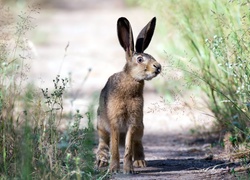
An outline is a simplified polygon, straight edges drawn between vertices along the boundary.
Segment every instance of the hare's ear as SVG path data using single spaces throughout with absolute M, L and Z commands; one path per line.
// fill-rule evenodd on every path
M 120 44 L 128 55 L 131 56 L 134 51 L 134 47 L 133 34 L 131 26 L 129 22 L 126 18 L 122 17 L 118 19 L 117 24 L 117 29 L 118 37 Z
M 153 35 L 156 23 L 156 17 L 155 17 L 142 29 L 137 38 L 136 45 L 136 52 L 141 53 L 147 48 L 150 42 Z

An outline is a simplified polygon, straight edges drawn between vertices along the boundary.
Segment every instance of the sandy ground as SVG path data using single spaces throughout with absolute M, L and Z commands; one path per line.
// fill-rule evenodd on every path
M 65 102 L 65 107 L 72 109 L 78 109 L 82 112 L 86 112 L 88 106 L 93 99 L 94 95 L 98 95 L 100 91 L 105 84 L 109 76 L 116 72 L 121 71 L 125 63 L 124 53 L 118 42 L 116 30 L 116 21 L 121 16 L 125 16 L 130 20 L 135 36 L 148 21 L 157 14 L 138 7 L 126 8 L 122 1 L 114 1 L 110 0 L 106 3 L 96 0 L 91 3 L 87 1 L 74 0 L 69 2 L 65 1 L 58 3 L 51 3 L 49 7 L 41 9 L 36 18 L 37 27 L 32 34 L 30 38 L 34 46 L 34 54 L 35 58 L 31 65 L 30 77 L 29 81 L 35 82 L 41 88 L 49 87 L 53 86 L 52 80 L 59 74 L 63 77 L 71 77 L 72 81 L 70 85 L 71 96 Z M 164 102 L 164 95 L 159 93 L 155 85 L 157 81 L 164 80 L 165 76 L 160 76 L 151 81 L 146 82 L 145 93 L 145 100 L 144 117 L 145 129 L 144 142 L 146 158 L 148 162 L 148 167 L 143 169 L 138 169 L 136 174 L 127 176 L 119 174 L 111 177 L 113 179 L 223 179 L 234 178 L 227 173 L 228 169 L 232 164 L 227 165 L 227 162 L 219 158 L 220 149 L 216 148 L 211 148 L 212 143 L 217 142 L 203 137 L 198 138 L 190 133 L 190 129 L 199 127 L 208 128 L 211 124 L 212 118 L 206 115 L 208 111 L 202 108 L 195 94 L 189 93 L 188 97 L 184 100 L 177 97 L 174 102 Z M 165 64 L 164 54 L 164 49 L 159 51 L 159 45 L 160 35 L 157 29 L 147 52 L 153 55 L 160 63 Z M 89 76 L 85 82 L 84 79 L 90 68 L 91 70 Z M 210 154 L 214 154 L 214 160 L 207 158 Z M 186 106 L 185 101 L 190 101 L 190 107 Z M 83 127 L 86 122 L 82 122 Z M 72 104 L 72 99 L 75 99 Z

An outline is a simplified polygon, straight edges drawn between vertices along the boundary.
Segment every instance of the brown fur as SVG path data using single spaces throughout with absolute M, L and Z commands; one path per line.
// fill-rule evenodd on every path
M 125 46 L 126 58 L 127 62 L 123 71 L 112 75 L 108 80 L 104 88 L 102 89 L 99 101 L 98 116 L 98 121 L 97 126 L 99 137 L 99 144 L 97 154 L 97 167 L 108 166 L 109 156 L 109 148 L 110 146 L 111 158 L 109 169 L 113 172 L 117 172 L 120 168 L 119 157 L 120 159 L 119 150 L 119 142 L 122 134 L 126 134 L 125 139 L 125 145 L 124 164 L 123 173 L 129 173 L 133 172 L 133 159 L 134 161 L 134 166 L 139 167 L 145 167 L 146 165 L 142 141 L 144 127 L 143 122 L 143 96 L 144 80 L 149 80 L 156 76 L 160 73 L 161 67 L 159 63 L 151 56 L 147 54 L 134 52 L 129 50 Z M 130 46 L 132 41 L 130 40 L 126 45 Z M 143 58 L 142 63 L 137 59 Z

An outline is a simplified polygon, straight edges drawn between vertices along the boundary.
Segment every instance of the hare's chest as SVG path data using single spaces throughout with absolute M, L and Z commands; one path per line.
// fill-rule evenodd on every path
M 120 129 L 126 131 L 127 127 L 131 124 L 133 124 L 137 122 L 135 121 L 142 120 L 143 112 L 143 97 L 131 97 L 129 98 L 125 98 L 119 99 L 115 98 L 110 99 L 109 103 L 108 104 L 108 115 L 109 119 L 115 123 L 119 124 Z

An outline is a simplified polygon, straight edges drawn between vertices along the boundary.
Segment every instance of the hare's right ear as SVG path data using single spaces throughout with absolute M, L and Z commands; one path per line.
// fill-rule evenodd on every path
M 120 17 L 117 22 L 117 29 L 118 37 L 120 44 L 123 48 L 125 51 L 127 55 L 132 56 L 132 55 L 134 51 L 134 47 L 133 34 L 131 26 L 128 20 L 124 17 Z

